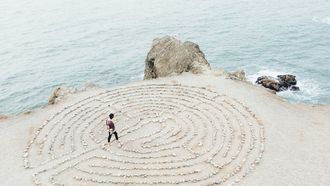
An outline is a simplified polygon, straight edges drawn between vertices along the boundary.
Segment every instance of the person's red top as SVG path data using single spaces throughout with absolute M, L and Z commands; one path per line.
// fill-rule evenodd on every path
M 106 121 L 106 125 L 111 129 L 114 131 L 115 131 L 115 126 L 111 119 L 108 118 Z

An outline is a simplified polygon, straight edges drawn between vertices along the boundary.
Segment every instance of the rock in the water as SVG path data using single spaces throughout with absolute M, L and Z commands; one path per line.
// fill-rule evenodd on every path
M 288 75 L 277 75 L 277 78 L 276 78 L 269 76 L 262 76 L 257 78 L 256 83 L 259 84 L 260 84 L 265 87 L 276 91 L 283 91 L 287 90 L 298 91 L 300 90 L 299 87 L 295 86 L 297 84 L 297 80 L 296 80 L 294 75 L 286 74 Z
M 301 89 L 297 86 L 291 86 L 290 89 L 292 91 L 299 91 Z
M 166 36 L 164 37 L 155 39 L 153 42 L 152 47 L 147 56 L 145 63 L 144 79 L 151 79 L 160 77 L 164 77 L 173 74 L 180 74 L 183 72 L 191 72 L 195 74 L 201 73 L 206 70 L 210 70 L 210 66 L 205 57 L 204 53 L 200 50 L 198 45 L 190 41 L 182 42 L 174 37 Z
M 270 76 L 260 76 L 262 77 L 258 77 L 256 81 L 257 84 L 261 84 L 261 81 L 266 79 L 269 80 L 274 80 L 276 79 Z
M 231 79 L 236 80 L 246 81 L 245 73 L 244 70 L 237 70 L 239 71 L 231 72 L 227 73 L 227 77 Z
M 294 75 L 286 74 L 288 75 L 279 75 L 277 76 L 280 83 L 283 87 L 289 88 L 289 87 L 297 84 L 297 82 Z
M 279 91 L 280 91 L 281 85 L 280 87 L 280 83 L 275 80 L 268 79 L 264 79 L 262 80 L 261 81 L 261 85 L 272 90 Z

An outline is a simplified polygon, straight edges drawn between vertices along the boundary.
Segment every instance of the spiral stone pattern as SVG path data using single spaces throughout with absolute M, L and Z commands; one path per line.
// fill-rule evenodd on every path
M 25 169 L 32 171 L 33 181 L 36 185 L 139 185 L 172 185 L 176 184 L 187 185 L 202 185 L 237 184 L 253 170 L 263 157 L 265 137 L 263 125 L 253 112 L 237 100 L 204 87 L 191 86 L 178 84 L 146 84 L 142 85 L 128 86 L 102 92 L 96 95 L 88 97 L 76 103 L 65 107 L 45 121 L 35 132 L 34 136 L 28 143 L 23 156 Z M 106 142 L 107 135 L 105 120 L 110 111 L 115 114 L 114 122 L 119 136 L 119 143 L 113 136 L 110 145 Z

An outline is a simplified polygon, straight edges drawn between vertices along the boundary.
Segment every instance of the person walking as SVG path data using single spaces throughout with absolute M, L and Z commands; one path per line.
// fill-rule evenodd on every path
M 114 118 L 114 114 L 112 112 L 111 114 L 110 112 L 109 117 L 106 121 L 106 125 L 109 133 L 108 140 L 108 142 L 109 144 L 112 136 L 112 134 L 114 134 L 117 141 L 119 142 L 118 139 L 118 135 L 116 129 L 115 131 L 115 126 L 112 120 Z M 120 143 L 119 144 L 121 147 Z

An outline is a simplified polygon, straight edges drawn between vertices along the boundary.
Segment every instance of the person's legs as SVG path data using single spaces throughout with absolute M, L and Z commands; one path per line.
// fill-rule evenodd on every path
M 118 140 L 118 135 L 116 131 L 114 132 L 116 140 Z
M 110 143 L 111 137 L 112 135 L 109 131 L 108 142 L 109 143 Z

